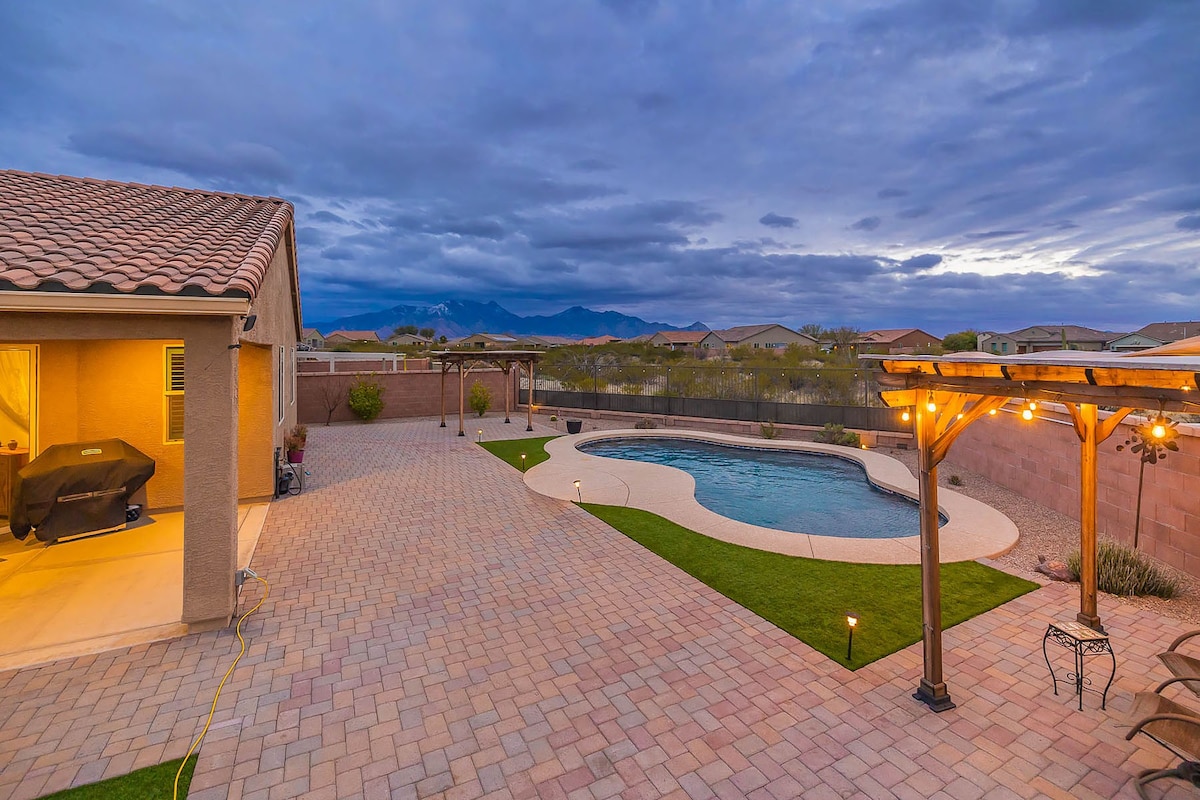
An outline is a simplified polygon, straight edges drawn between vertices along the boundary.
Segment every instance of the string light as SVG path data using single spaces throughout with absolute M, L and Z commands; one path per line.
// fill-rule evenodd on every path
M 902 421 L 907 422 L 911 420 L 911 415 L 909 411 L 906 410 L 902 412 L 901 417 Z
M 1034 415 L 1032 410 L 1026 407 L 1021 413 L 1022 418 L 1027 421 L 1032 420 Z
M 988 413 L 990 416 L 994 416 L 998 413 L 996 409 L 990 409 Z

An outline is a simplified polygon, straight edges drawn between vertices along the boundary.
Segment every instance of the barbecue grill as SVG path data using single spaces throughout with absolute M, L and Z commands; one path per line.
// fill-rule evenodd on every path
M 124 524 L 130 497 L 148 481 L 155 471 L 155 461 L 121 439 L 52 445 L 17 473 L 13 489 L 13 504 L 10 514 L 10 529 L 15 537 L 24 540 L 32 529 L 40 541 L 53 542 L 62 537 L 117 527 Z

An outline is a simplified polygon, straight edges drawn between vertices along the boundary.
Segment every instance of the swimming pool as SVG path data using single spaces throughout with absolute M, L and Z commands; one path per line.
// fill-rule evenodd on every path
M 791 451 L 734 447 L 691 440 L 646 438 L 607 439 L 579 444 L 579 450 L 590 455 L 660 464 L 684 470 L 695 478 L 695 500 L 717 514 L 751 524 L 780 530 L 821 536 L 878 539 L 919 535 L 919 508 L 914 500 L 878 489 L 867 480 L 865 470 L 855 462 L 831 456 Z

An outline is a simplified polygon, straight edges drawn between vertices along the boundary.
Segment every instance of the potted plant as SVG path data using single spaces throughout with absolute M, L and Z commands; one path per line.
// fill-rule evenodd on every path
M 296 425 L 292 429 L 284 438 L 284 444 L 287 455 L 287 461 L 294 464 L 303 462 L 303 456 L 306 444 L 307 428 L 305 425 Z

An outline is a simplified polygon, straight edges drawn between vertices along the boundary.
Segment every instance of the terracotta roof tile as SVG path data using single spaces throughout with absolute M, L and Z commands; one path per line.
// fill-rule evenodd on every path
M 0 170 L 0 289 L 45 290 L 144 292 L 175 294 L 182 292 L 255 298 L 272 257 L 293 218 L 293 205 L 281 199 Z

